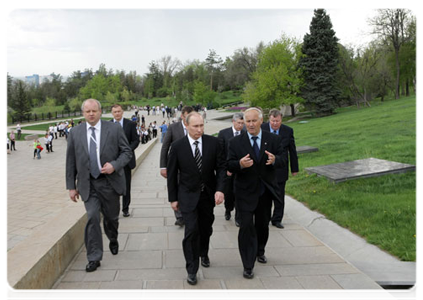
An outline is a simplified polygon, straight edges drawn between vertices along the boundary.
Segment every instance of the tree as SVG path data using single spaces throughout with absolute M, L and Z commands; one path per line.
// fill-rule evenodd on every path
M 305 34 L 302 49 L 304 55 L 301 59 L 299 65 L 304 70 L 304 86 L 301 93 L 306 102 L 306 105 L 311 109 L 319 116 L 329 115 L 333 113 L 340 94 L 339 90 L 336 83 L 336 77 L 338 65 L 338 40 L 332 27 L 332 24 L 329 16 L 324 9 L 316 9 L 310 26 L 310 33 Z
M 401 48 L 406 42 L 410 40 L 409 32 L 408 28 L 412 22 L 411 12 L 406 9 L 378 9 L 378 15 L 369 21 L 370 25 L 374 26 L 373 33 L 385 40 L 393 47 L 395 55 L 396 81 L 395 98 L 399 100 L 400 90 L 400 73 L 401 69 L 400 62 L 400 52 Z
M 284 35 L 279 39 L 274 41 L 263 49 L 257 65 L 257 69 L 252 75 L 251 83 L 247 85 L 242 98 L 248 101 L 253 105 L 265 108 L 270 108 L 279 107 L 282 105 L 290 105 L 292 113 L 295 116 L 294 104 L 303 102 L 303 100 L 299 95 L 303 80 L 301 71 L 298 67 L 298 61 L 301 56 L 300 43 L 294 39 Z
M 11 98 L 7 100 L 9 105 L 15 112 L 15 117 L 20 120 L 26 117 L 31 111 L 30 101 L 29 100 L 27 96 L 25 83 L 21 80 L 18 80 L 13 83 L 10 94 Z
M 208 56 L 205 61 L 205 63 L 210 75 L 210 90 L 213 90 L 213 78 L 215 74 L 216 73 L 220 71 L 222 66 L 223 62 L 222 58 L 216 54 L 215 50 L 211 49 L 210 48 Z

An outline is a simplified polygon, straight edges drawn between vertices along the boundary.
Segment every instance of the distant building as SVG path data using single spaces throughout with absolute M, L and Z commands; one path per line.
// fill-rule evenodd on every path
M 39 76 L 38 74 L 34 74 L 31 76 L 26 76 L 25 78 L 25 82 L 31 85 L 35 85 L 37 87 L 39 86 L 40 80 Z

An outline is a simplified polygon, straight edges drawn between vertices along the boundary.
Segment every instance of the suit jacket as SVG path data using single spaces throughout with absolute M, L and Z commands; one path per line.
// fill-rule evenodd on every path
M 231 127 L 224 129 L 220 130 L 218 134 L 218 139 L 220 143 L 221 149 L 223 150 L 225 161 L 225 166 L 228 153 L 229 146 L 229 142 L 234 136 L 233 130 L 231 125 Z M 230 195 L 233 187 L 232 186 L 233 183 L 232 176 L 230 177 L 225 175 L 225 196 Z M 240 134 L 246 131 L 244 130 L 246 129 L 242 129 L 240 133 Z
M 102 166 L 107 162 L 111 163 L 115 170 L 112 174 L 105 174 L 109 183 L 119 195 L 125 194 L 126 185 L 123 167 L 131 160 L 132 152 L 129 146 L 122 127 L 118 124 L 101 120 L 100 153 L 100 163 Z M 90 189 L 90 181 L 89 156 L 87 138 L 87 132 L 86 123 L 84 122 L 72 129 L 67 140 L 66 167 L 66 188 L 70 190 L 76 188 L 79 192 L 83 201 L 88 200 Z
M 123 118 L 123 129 L 128 142 L 130 147 L 132 151 L 132 155 L 133 155 L 128 165 L 133 170 L 136 166 L 136 159 L 134 151 L 138 146 L 140 142 L 140 140 L 136 127 L 136 123 L 133 122 L 125 118 Z M 115 120 L 113 119 L 110 121 L 112 122 Z
M 185 137 L 174 142 L 171 146 L 167 168 L 167 174 L 168 196 L 169 202 L 179 201 L 179 208 L 181 212 L 192 212 L 197 206 L 201 192 L 201 183 L 205 183 L 205 190 L 209 196 L 209 200 L 212 201 L 214 207 L 214 195 L 217 190 L 223 192 L 224 184 L 225 164 L 223 155 L 217 138 L 207 135 L 202 135 L 202 172 L 199 171 L 196 164 L 188 137 Z
M 166 168 L 167 166 L 169 149 L 170 149 L 172 143 L 177 140 L 185 136 L 184 127 L 183 129 L 182 121 L 171 124 L 168 129 L 163 140 L 160 156 L 160 168 Z
M 280 138 L 270 132 L 262 131 L 262 136 L 260 150 L 260 156 L 258 160 L 256 158 L 248 136 L 247 131 L 231 139 L 229 143 L 229 151 L 227 161 L 227 166 L 229 171 L 235 174 L 234 183 L 234 192 L 238 207 L 242 211 L 254 211 L 258 204 L 260 195 L 261 183 L 263 183 L 273 196 L 273 199 L 280 201 L 280 191 L 276 179 L 276 169 L 283 167 L 286 163 L 284 152 Z M 248 168 L 241 168 L 239 160 L 248 154 L 254 159 L 254 164 Z M 265 165 L 268 157 L 264 150 L 266 150 L 275 155 L 276 159 L 274 165 Z
M 282 144 L 285 150 L 284 152 L 287 163 L 284 167 L 276 170 L 277 181 L 282 182 L 287 181 L 289 177 L 289 165 L 291 169 L 291 174 L 299 171 L 298 157 L 297 154 L 293 129 L 290 127 L 282 124 L 279 130 L 279 135 L 282 139 Z M 270 123 L 262 123 L 262 130 L 270 132 Z

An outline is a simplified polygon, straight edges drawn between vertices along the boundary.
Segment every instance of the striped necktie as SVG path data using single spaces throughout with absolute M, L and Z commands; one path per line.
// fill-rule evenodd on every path
M 92 132 L 90 139 L 90 149 L 89 153 L 90 165 L 90 172 L 93 177 L 97 179 L 100 174 L 100 171 L 98 166 L 97 149 L 97 144 L 95 132 L 95 127 L 91 127 L 89 128 L 93 131 Z
M 197 141 L 194 142 L 195 146 L 195 158 L 194 156 L 196 164 L 201 174 L 202 170 L 202 157 L 198 147 L 199 142 Z

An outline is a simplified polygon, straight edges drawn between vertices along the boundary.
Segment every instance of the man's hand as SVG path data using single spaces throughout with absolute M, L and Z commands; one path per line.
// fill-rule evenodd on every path
M 101 173 L 104 174 L 112 174 L 115 170 L 113 166 L 113 165 L 108 162 L 106 163 L 105 163 L 101 170 Z
M 167 169 L 161 169 L 160 171 L 160 175 L 165 178 L 167 178 Z
M 69 190 L 69 194 L 70 198 L 73 202 L 77 202 L 77 201 L 79 198 L 79 194 L 77 190 Z
M 275 157 L 276 159 L 275 155 L 274 155 L 266 150 L 265 151 L 265 152 L 268 156 L 268 161 L 267 159 L 266 165 L 272 165 L 275 161 Z
M 218 191 L 216 191 L 215 194 L 215 201 L 216 205 L 218 205 L 222 203 L 223 203 L 224 199 L 224 194 L 222 192 Z
M 253 159 L 250 158 L 250 154 L 247 154 L 247 155 L 240 159 L 240 164 L 241 168 L 247 168 L 252 166 L 254 162 Z
M 232 173 L 228 171 L 227 172 L 227 176 L 230 177 L 232 176 Z
M 178 211 L 179 205 L 178 206 L 178 201 L 173 201 L 175 202 L 171 202 L 171 206 L 174 211 Z

